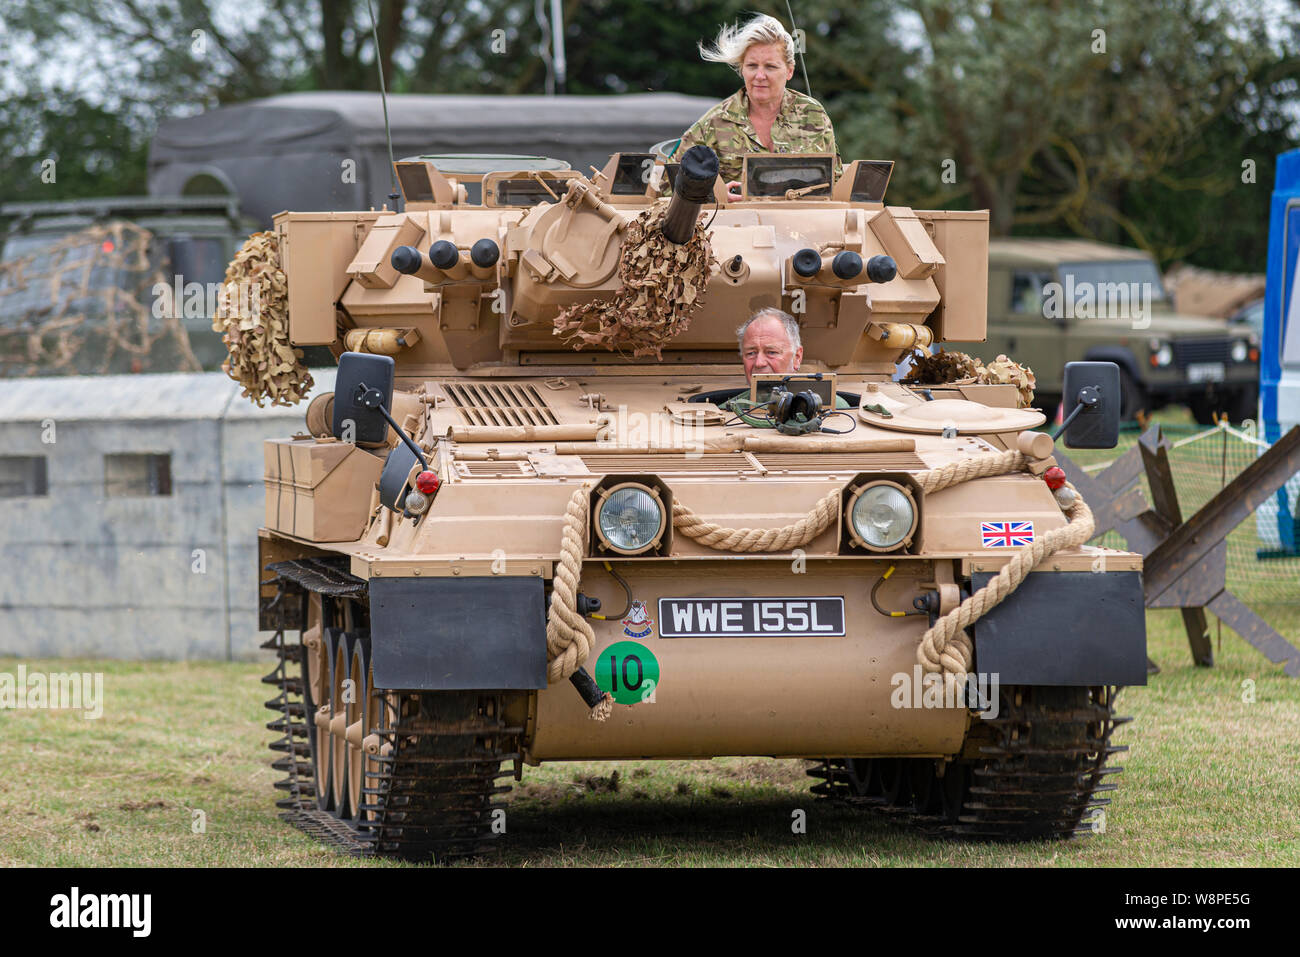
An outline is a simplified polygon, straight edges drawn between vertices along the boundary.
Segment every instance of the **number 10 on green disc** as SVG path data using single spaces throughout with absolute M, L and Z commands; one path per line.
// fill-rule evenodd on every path
M 632 641 L 615 642 L 601 651 L 594 669 L 594 676 L 599 689 L 611 694 L 617 704 L 636 704 L 648 700 L 657 688 L 660 677 L 659 663 L 651 651 L 642 644 Z

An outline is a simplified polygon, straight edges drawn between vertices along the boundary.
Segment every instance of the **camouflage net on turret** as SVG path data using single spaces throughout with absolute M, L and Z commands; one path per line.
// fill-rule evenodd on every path
M 702 224 L 697 223 L 689 242 L 675 245 L 662 235 L 659 226 L 668 204 L 660 202 L 639 214 L 627 227 L 617 269 L 623 285 L 612 298 L 576 304 L 561 311 L 554 321 L 554 333 L 578 349 L 590 344 L 620 351 L 630 349 L 633 356 L 662 356 L 662 347 L 687 329 L 695 312 L 700 308 L 712 266 L 716 264 Z
M 274 232 L 262 231 L 251 235 L 226 270 L 221 307 L 213 321 L 213 330 L 222 333 L 229 354 L 222 366 L 227 375 L 244 386 L 242 394 L 260 407 L 268 397 L 273 405 L 295 405 L 307 395 L 314 383 L 311 375 L 302 361 L 303 351 L 292 346 L 289 335 L 287 280 L 279 265 L 278 244 Z M 246 295 L 246 290 L 255 290 L 257 295 Z
M 0 376 L 196 371 L 201 367 L 190 347 L 188 335 L 175 309 L 167 308 L 154 294 L 159 287 L 170 290 L 171 284 L 156 265 L 151 232 L 129 221 L 115 221 L 86 227 L 44 247 L 0 265 Z
M 941 349 L 934 355 L 915 350 L 912 355 L 913 366 L 907 376 L 901 380 L 904 384 L 920 385 L 1010 384 L 1016 386 L 1019 392 L 1018 407 L 1027 408 L 1033 402 L 1036 379 L 1031 367 L 1020 365 L 1002 354 L 986 365 L 978 359 L 960 352 L 948 352 Z

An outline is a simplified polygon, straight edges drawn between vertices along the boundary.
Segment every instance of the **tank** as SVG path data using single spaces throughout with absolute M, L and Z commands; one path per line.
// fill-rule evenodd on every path
M 266 524 L 259 532 L 260 621 L 276 659 L 270 728 L 283 817 L 326 842 L 377 855 L 445 861 L 500 846 L 504 783 L 547 761 L 765 756 L 809 759 L 812 792 L 912 826 L 968 838 L 1035 839 L 1095 830 L 1111 781 L 1116 692 L 1147 678 L 1140 555 L 1088 547 L 1093 516 L 1063 477 L 1024 380 L 898 382 L 898 363 L 916 349 L 985 339 L 989 215 L 885 205 L 891 162 L 853 161 L 833 183 L 829 155 L 746 156 L 742 201 L 727 203 L 713 154 L 698 146 L 675 165 L 652 153 L 617 153 L 601 171 L 523 168 L 451 175 L 425 159 L 397 162 L 401 210 L 280 213 L 240 268 L 274 290 L 227 340 L 251 399 L 295 400 L 303 347 L 326 346 L 339 361 L 335 392 L 309 405 L 302 433 L 265 442 Z M 1118 421 L 1118 369 L 1103 362 L 1067 367 L 1068 443 L 1113 448 Z M 797 318 L 802 365 L 745 378 L 736 327 L 768 306 Z M 249 361 L 249 334 L 259 335 L 266 362 Z

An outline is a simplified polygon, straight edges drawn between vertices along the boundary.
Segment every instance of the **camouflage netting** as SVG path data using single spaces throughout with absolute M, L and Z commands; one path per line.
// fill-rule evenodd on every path
M 305 397 L 313 385 L 312 376 L 302 362 L 303 351 L 293 347 L 289 338 L 287 280 L 279 265 L 278 244 L 274 232 L 265 231 L 252 234 L 226 270 L 221 307 L 213 321 L 213 331 L 222 332 L 229 354 L 222 367 L 228 376 L 243 385 L 243 394 L 261 408 L 264 398 L 270 398 L 272 405 L 295 405 Z M 228 296 L 228 292 L 255 289 L 257 296 Z
M 1019 391 L 1019 407 L 1026 408 L 1033 402 L 1036 379 L 1031 368 L 1019 364 L 1000 354 L 995 360 L 985 365 L 981 360 L 959 352 L 949 352 L 941 350 L 933 355 L 915 350 L 912 355 L 913 366 L 902 382 L 911 385 L 1013 384 Z
M 1203 269 L 1180 263 L 1169 270 L 1164 277 L 1165 290 L 1172 298 L 1175 310 L 1183 314 L 1212 316 L 1225 319 L 1250 302 L 1264 296 L 1266 275 L 1232 273 Z
M 662 356 L 662 347 L 688 328 L 691 318 L 702 304 L 712 265 L 716 264 L 702 224 L 697 223 L 690 241 L 678 246 L 664 237 L 659 228 L 667 203 L 659 203 L 642 212 L 628 224 L 617 268 L 623 285 L 611 299 L 580 303 L 562 310 L 555 320 L 554 332 L 579 349 L 586 345 L 600 345 L 612 350 L 631 349 L 633 356 Z
M 0 265 L 0 376 L 121 373 L 201 370 L 182 322 L 175 309 L 156 308 L 155 286 L 171 287 L 155 263 L 151 232 L 130 222 L 116 221 L 84 228 L 38 250 Z

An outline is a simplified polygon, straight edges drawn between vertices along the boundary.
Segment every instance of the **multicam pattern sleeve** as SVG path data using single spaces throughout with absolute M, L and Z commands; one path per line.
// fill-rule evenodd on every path
M 742 165 L 741 155 L 751 152 L 768 152 L 760 142 L 748 115 L 748 97 L 743 89 L 711 109 L 686 131 L 673 158 L 677 158 L 693 145 L 708 145 L 719 157 L 721 179 L 725 182 L 740 179 Z M 837 178 L 842 172 L 831 121 L 819 101 L 787 88 L 784 95 L 781 110 L 772 126 L 771 136 L 774 153 L 829 152 L 836 155 L 835 172 Z

